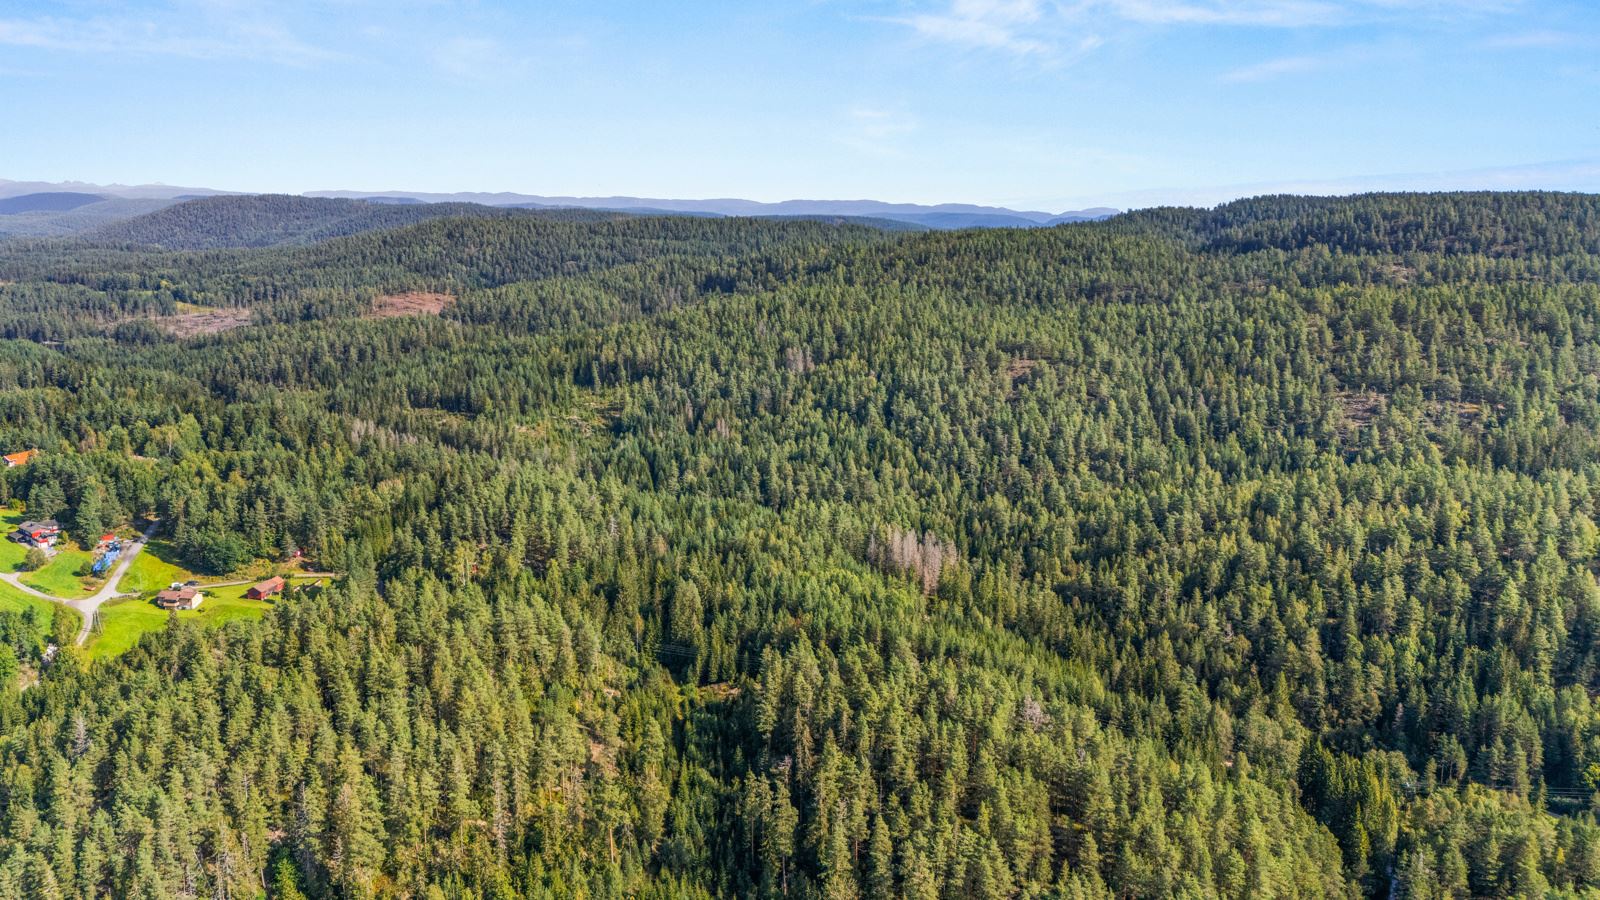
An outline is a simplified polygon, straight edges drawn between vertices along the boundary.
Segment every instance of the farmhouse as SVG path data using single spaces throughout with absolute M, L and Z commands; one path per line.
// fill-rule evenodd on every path
M 156 598 L 156 602 L 159 607 L 170 610 L 190 610 L 197 609 L 203 601 L 203 595 L 196 587 L 174 584 L 173 586 L 159 592 Z
M 10 536 L 12 540 L 37 547 L 46 548 L 52 547 L 60 535 L 60 527 L 58 522 L 54 519 L 41 521 L 24 521 L 19 526 Z
M 254 600 L 260 600 L 282 592 L 285 585 L 284 579 L 280 576 L 274 576 L 248 588 L 246 592 L 246 598 Z
M 23 465 L 29 462 L 32 458 L 38 454 L 39 450 L 27 450 L 5 455 L 2 457 L 7 468 L 11 468 Z

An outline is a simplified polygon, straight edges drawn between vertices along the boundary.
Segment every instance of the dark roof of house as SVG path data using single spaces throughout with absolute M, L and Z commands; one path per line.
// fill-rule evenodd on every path
M 164 589 L 157 594 L 157 599 L 163 601 L 178 601 L 191 599 L 198 593 L 196 588 L 190 587 L 184 587 L 177 589 Z
M 59 530 L 59 523 L 55 520 L 51 519 L 42 521 L 25 521 L 20 524 L 19 529 L 25 531 L 30 532 L 42 530 Z

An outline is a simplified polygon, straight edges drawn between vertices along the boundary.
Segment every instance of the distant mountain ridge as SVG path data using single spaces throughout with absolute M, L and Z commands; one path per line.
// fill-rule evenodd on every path
M 595 197 L 530 195 L 511 192 L 432 193 L 428 192 L 327 190 L 305 192 L 303 197 L 360 200 L 376 205 L 473 204 L 490 207 L 541 208 L 570 208 L 652 215 L 671 214 L 768 217 L 833 217 L 877 220 L 935 229 L 986 227 L 1037 227 L 1106 218 L 1120 211 L 1106 206 L 1057 213 L 960 203 L 931 204 L 897 203 L 874 200 L 793 200 L 766 202 L 735 198 L 677 199 L 618 196 Z M 0 201 L 29 195 L 62 194 L 94 195 L 104 200 L 135 200 L 171 203 L 209 196 L 240 196 L 242 192 L 159 184 L 129 185 L 99 185 L 82 182 L 0 181 Z M 62 233 L 85 230 L 78 227 L 80 220 L 96 219 L 93 228 L 106 224 L 102 218 L 86 216 L 22 223 L 10 221 L 10 213 L 0 206 L 0 235 Z
M 121 199 L 171 199 L 232 193 L 240 193 L 206 188 L 176 186 L 161 184 L 127 185 L 117 184 L 104 185 L 75 181 L 59 182 L 17 181 L 0 179 L 0 198 L 7 198 L 27 194 L 58 192 L 86 193 Z
M 170 250 L 195 250 L 300 245 L 371 231 L 400 227 L 438 218 L 462 217 L 475 218 L 539 215 L 537 211 L 459 203 L 401 205 L 372 203 L 356 200 L 285 195 L 209 196 L 174 204 L 154 212 L 86 231 L 80 237 L 91 244 L 152 247 Z M 578 210 L 567 215 L 600 215 Z
M 110 199 L 102 195 L 77 192 L 56 191 L 25 194 L 0 198 L 0 214 L 8 215 L 29 212 L 64 212 Z
M 467 202 L 495 206 L 582 208 L 624 212 L 677 213 L 735 216 L 839 216 L 908 222 L 931 228 L 1001 227 L 1033 227 L 1106 218 L 1121 211 L 1107 206 L 1056 213 L 969 204 L 951 203 L 930 205 L 869 200 L 793 200 L 766 202 L 735 198 L 679 199 L 620 196 L 595 197 L 526 195 L 508 192 L 447 194 L 393 191 L 371 192 L 348 191 L 311 191 L 306 196 L 349 198 L 388 203 L 440 202 Z

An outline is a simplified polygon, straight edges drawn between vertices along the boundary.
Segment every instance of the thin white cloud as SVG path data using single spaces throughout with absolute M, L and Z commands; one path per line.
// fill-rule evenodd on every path
M 1221 76 L 1220 80 L 1225 83 L 1253 83 L 1274 80 L 1284 76 L 1307 73 L 1327 67 L 1330 63 L 1329 57 L 1309 56 L 1284 57 L 1270 60 L 1232 70 Z
M 939 11 L 921 13 L 891 20 L 910 27 L 923 38 L 975 47 L 1003 50 L 1022 55 L 1045 54 L 1052 48 L 1049 42 L 1029 35 L 1038 25 L 1043 14 L 1039 0 L 953 0 L 947 8 Z
M 0 45 L 79 53 L 111 55 L 170 56 L 193 59 L 249 59 L 302 67 L 339 56 L 298 37 L 272 14 L 271 8 L 244 2 L 199 2 L 140 15 L 100 15 L 83 18 L 45 17 L 0 19 Z
M 1221 75 L 1218 80 L 1225 84 L 1245 84 L 1265 82 L 1363 63 L 1369 63 L 1378 58 L 1391 60 L 1414 52 L 1409 46 L 1397 42 L 1380 45 L 1354 45 L 1337 48 L 1321 53 L 1280 57 L 1236 68 Z
M 457 79 L 471 81 L 486 81 L 504 77 L 523 68 L 523 61 L 512 55 L 500 42 L 490 38 L 474 37 L 457 37 L 445 41 L 433 48 L 431 57 L 436 67 L 445 74 Z
M 1294 179 L 1205 187 L 1182 187 L 1116 192 L 1098 195 L 1058 198 L 1050 201 L 1056 208 L 1104 204 L 1126 209 L 1165 205 L 1211 206 L 1243 197 L 1271 194 L 1344 195 L 1380 191 L 1538 190 L 1600 192 L 1600 158 L 1593 158 L 1460 170 L 1365 175 L 1322 179 Z
M 866 155 L 888 158 L 904 156 L 904 152 L 899 143 L 900 139 L 919 130 L 919 121 L 909 113 L 875 106 L 857 105 L 846 111 L 838 141 Z
M 1100 3 L 1085 3 L 1085 7 L 1101 7 L 1101 11 L 1130 21 L 1147 24 L 1176 25 L 1238 25 L 1268 27 L 1303 27 L 1327 25 L 1338 21 L 1345 12 L 1348 5 L 1324 0 L 1188 0 L 1182 3 L 1171 0 L 1107 0 Z
M 1281 28 L 1327 27 L 1390 20 L 1402 17 L 1453 18 L 1510 11 L 1521 5 L 1522 0 L 1081 0 L 1078 9 L 1112 14 L 1131 21 L 1152 24 L 1227 25 Z
M 1583 46 L 1594 46 L 1597 42 L 1594 37 L 1576 33 L 1547 30 L 1536 30 L 1501 35 L 1489 38 L 1482 43 L 1483 48 L 1492 49 L 1518 50 L 1523 49 L 1556 49 Z
M 913 13 L 884 19 L 908 28 L 924 39 L 1027 57 L 1052 58 L 1070 50 L 1088 52 L 1101 44 L 1100 29 L 1119 25 L 1158 27 L 1239 27 L 1284 29 L 1329 28 L 1403 20 L 1454 21 L 1466 16 L 1500 13 L 1516 8 L 1521 0 L 1224 0 L 940 0 L 937 5 L 923 7 Z

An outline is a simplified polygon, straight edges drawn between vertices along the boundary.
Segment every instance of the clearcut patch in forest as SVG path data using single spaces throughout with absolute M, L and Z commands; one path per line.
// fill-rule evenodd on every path
M 1010 384 L 1010 388 L 1007 393 L 1007 401 L 1016 399 L 1020 388 L 1030 383 L 1039 364 L 1038 360 L 1026 357 L 1015 357 L 1010 360 L 1004 369 L 1004 373 Z
M 1375 392 L 1368 391 L 1362 392 L 1342 391 L 1336 393 L 1335 397 L 1340 407 L 1344 422 L 1348 428 L 1358 429 L 1369 425 L 1380 413 L 1384 409 L 1385 397 Z
M 242 308 L 224 308 L 182 313 L 174 315 L 155 317 L 152 321 L 163 330 L 176 337 L 185 338 L 221 333 L 250 324 L 252 317 L 251 310 Z
M 375 298 L 369 316 L 375 318 L 384 318 L 420 315 L 438 315 L 456 300 L 452 295 L 436 292 L 410 291 L 401 293 L 382 295 Z

